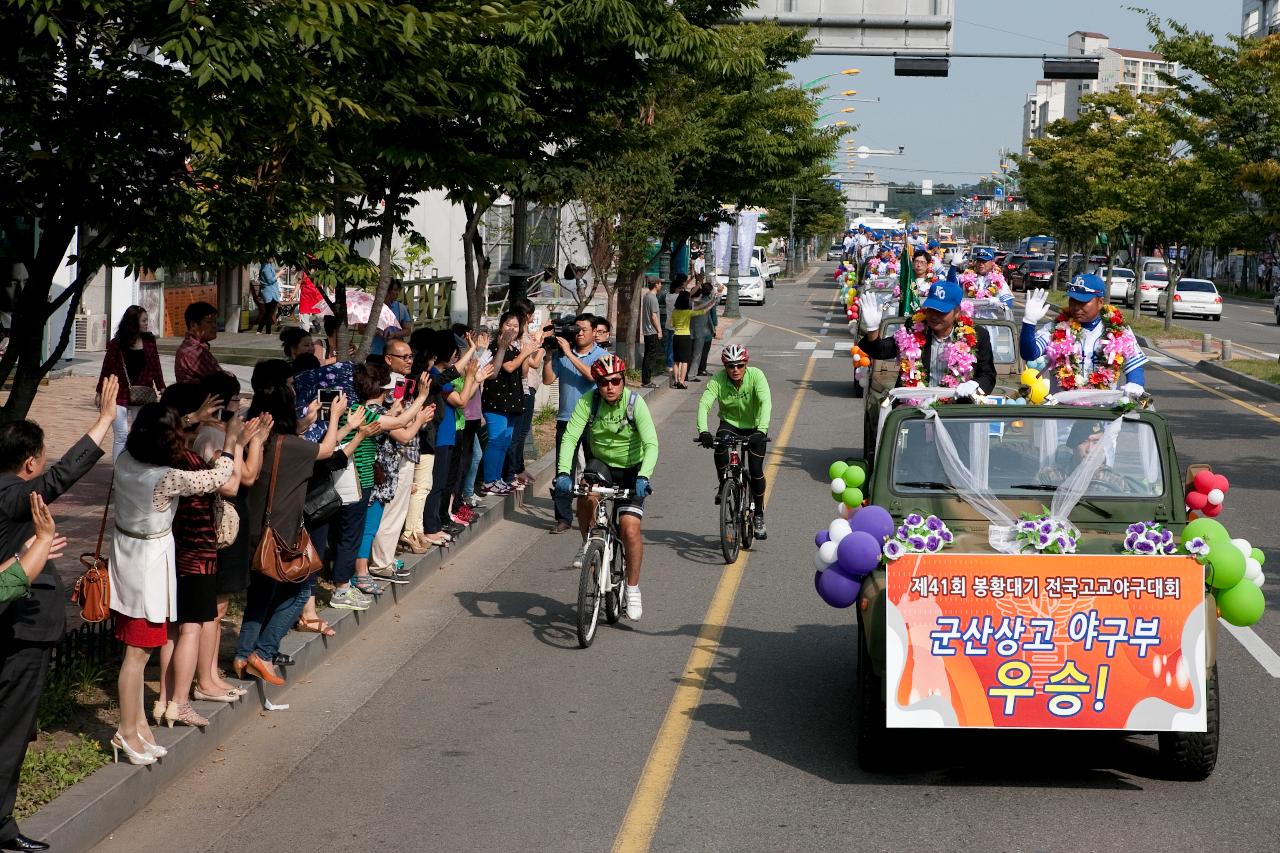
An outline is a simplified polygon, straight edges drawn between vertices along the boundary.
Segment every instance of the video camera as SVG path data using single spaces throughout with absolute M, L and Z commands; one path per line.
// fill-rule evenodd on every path
M 576 342 L 577 332 L 576 317 L 572 315 L 562 315 L 543 327 L 544 332 L 553 332 L 554 336 L 565 339 L 572 348 Z M 554 354 L 559 351 L 559 346 L 553 338 L 548 338 L 542 343 L 548 353 Z

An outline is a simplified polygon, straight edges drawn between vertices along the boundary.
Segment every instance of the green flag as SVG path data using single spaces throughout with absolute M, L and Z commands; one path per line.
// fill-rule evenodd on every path
M 899 312 L 901 316 L 909 316 L 914 313 L 918 306 L 918 301 L 914 286 L 915 277 L 913 263 L 913 251 L 909 237 L 905 242 L 900 261 L 899 281 L 900 297 L 900 303 Z

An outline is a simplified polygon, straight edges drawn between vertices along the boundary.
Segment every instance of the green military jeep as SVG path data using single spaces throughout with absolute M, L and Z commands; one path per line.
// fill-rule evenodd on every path
M 1081 728 L 1158 734 L 1160 759 L 1178 776 L 1203 780 L 1214 770 L 1218 747 L 1217 613 L 1213 597 L 1205 594 L 1203 569 L 1188 556 L 1131 556 L 1123 546 L 1130 523 L 1157 522 L 1177 536 L 1187 522 L 1184 494 L 1196 470 L 1181 472 L 1168 424 L 1158 413 L 1100 407 L 948 404 L 928 410 L 903 404 L 887 412 L 866 486 L 868 502 L 887 510 L 896 525 L 913 514 L 938 517 L 954 540 L 937 554 L 908 553 L 864 578 L 856 605 L 859 634 L 856 714 L 858 761 L 866 769 L 887 769 L 902 728 Z M 1020 551 L 995 534 L 1003 528 L 990 521 L 993 503 L 1014 518 L 1042 514 L 1071 470 L 1077 469 L 1101 433 L 1112 437 L 1092 458 L 1106 463 L 1081 476 L 1082 494 L 1067 515 L 1078 531 L 1075 555 Z M 1048 619 L 1049 653 L 1035 656 L 1005 634 L 1004 664 L 997 654 L 1001 628 L 1019 612 L 1044 617 L 1061 604 L 1059 628 Z M 1068 663 L 1098 673 L 1094 701 L 1081 711 L 1069 694 L 1010 710 L 996 695 L 1061 691 L 1086 692 L 1086 687 L 1059 678 Z M 1125 645 L 1151 624 L 1152 613 L 1174 626 L 1156 648 Z M 1105 613 L 1134 613 L 1132 637 L 1112 637 L 1103 627 Z M 995 613 L 972 641 L 958 633 L 967 613 Z M 952 599 L 964 578 L 939 581 L 931 567 L 960 565 L 971 586 Z M 991 574 L 1020 576 L 1017 589 L 1006 576 L 997 594 L 989 576 L 979 597 L 978 581 Z M 1053 702 L 1077 713 L 1059 720 Z M 1133 705 L 1111 705 L 1116 696 L 1132 696 Z M 1073 597 L 1083 583 L 1097 597 Z M 1108 581 L 1085 582 L 1095 570 Z M 1161 577 L 1181 572 L 1180 585 Z M 1117 656 L 1100 657 L 1105 643 Z M 1112 675 L 1109 693 L 1101 669 Z M 990 667 L 999 666 L 999 686 Z M 1061 593 L 1071 583 L 1072 599 Z
M 1010 394 L 1017 390 L 1020 377 L 1025 365 L 1018 351 L 1018 325 L 1011 320 L 977 319 L 974 324 L 986 329 L 991 339 L 997 381 L 992 393 L 996 395 Z M 889 390 L 895 388 L 900 368 L 895 360 L 878 360 L 871 363 L 864 409 L 864 455 L 869 462 L 874 455 L 876 431 L 882 405 Z M 891 337 L 901 328 L 906 318 L 899 316 L 890 316 L 881 321 L 880 332 L 882 338 Z

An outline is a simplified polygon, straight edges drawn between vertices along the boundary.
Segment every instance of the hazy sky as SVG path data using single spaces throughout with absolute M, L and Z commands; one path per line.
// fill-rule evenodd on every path
M 856 108 L 850 123 L 859 127 L 852 136 L 858 144 L 881 149 L 907 148 L 903 156 L 874 156 L 862 161 L 882 178 L 903 182 L 931 178 L 936 182 L 965 182 L 985 175 L 998 166 L 998 151 L 1002 146 L 1020 150 L 1023 103 L 1042 73 L 1040 60 L 952 58 L 948 78 L 895 78 L 892 57 L 815 56 L 795 64 L 790 70 L 800 83 L 850 67 L 860 68 L 860 75 L 824 80 L 829 95 L 852 87 L 860 97 L 880 97 L 880 103 L 829 103 L 822 113 L 849 106 Z M 1225 41 L 1225 34 L 1240 32 L 1242 0 L 1067 0 L 955 0 L 954 50 L 961 51 L 1063 54 L 1068 34 L 1076 30 L 1101 32 L 1111 37 L 1111 47 L 1149 49 L 1151 40 L 1143 15 L 1128 10 L 1131 5 L 1146 8 Z M 914 111 L 904 122 L 903 104 L 928 104 L 928 117 Z

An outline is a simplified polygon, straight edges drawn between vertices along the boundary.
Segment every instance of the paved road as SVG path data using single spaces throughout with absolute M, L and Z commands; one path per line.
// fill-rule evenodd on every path
M 809 286 L 779 286 L 742 337 L 771 378 L 774 396 L 774 490 L 769 506 L 770 536 L 737 572 L 726 569 L 717 551 L 709 454 L 691 444 L 697 392 L 662 391 L 654 405 L 664 448 L 647 514 L 643 622 L 603 629 L 591 650 L 577 650 L 571 623 L 577 575 L 566 567 L 573 541 L 545 534 L 548 506 L 542 497 L 436 576 L 289 696 L 291 711 L 269 713 L 101 845 L 101 851 L 597 850 L 646 837 L 642 817 L 653 818 L 653 850 L 1131 850 L 1274 849 L 1280 756 L 1269 747 L 1280 688 L 1240 643 L 1224 638 L 1219 658 L 1225 733 L 1217 773 L 1202 784 L 1161 779 L 1151 737 L 1073 736 L 922 737 L 920 750 L 892 777 L 864 774 L 853 761 L 854 635 L 849 613 L 821 605 L 812 590 L 812 532 L 832 511 L 824 484 L 828 460 L 860 444 L 859 401 L 850 400 L 848 359 L 833 353 L 836 341 L 849 342 L 841 324 L 821 333 L 833 289 L 826 274 Z M 1280 422 L 1254 400 L 1254 411 L 1212 394 L 1210 381 L 1156 368 L 1148 382 L 1177 429 L 1183 462 L 1213 461 L 1234 480 L 1227 523 L 1240 535 L 1265 544 L 1277 496 L 1272 476 Z M 671 776 L 647 777 L 631 822 L 623 819 L 648 759 Z M 1280 649 L 1280 619 L 1269 613 L 1257 634 Z
M 1218 339 L 1231 339 L 1237 346 L 1238 354 L 1250 357 L 1260 357 L 1276 358 L 1280 353 L 1280 326 L 1277 326 L 1271 304 L 1254 300 L 1234 299 L 1226 297 L 1221 321 L 1180 315 L 1175 318 L 1177 325 L 1211 334 Z M 1151 315 L 1154 311 L 1148 310 L 1146 314 Z

